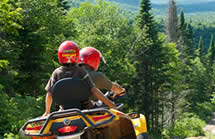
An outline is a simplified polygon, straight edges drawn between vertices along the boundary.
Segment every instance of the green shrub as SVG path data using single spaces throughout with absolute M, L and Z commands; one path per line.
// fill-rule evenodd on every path
M 0 93 L 0 108 L 1 106 L 0 113 L 0 118 L 1 116 L 0 123 L 0 134 L 1 136 L 5 135 L 10 136 L 13 134 L 4 134 L 6 133 L 12 133 L 16 134 L 20 131 L 19 130 L 26 121 L 37 116 L 41 116 L 43 114 L 44 110 L 44 105 L 45 100 L 43 99 L 46 97 L 40 97 L 36 98 L 28 96 L 22 97 L 19 95 L 14 96 L 16 97 L 9 98 L 7 94 L 3 93 Z
M 8 100 L 9 98 L 7 95 L 1 92 L 0 93 L 0 118 L 1 116 L 0 121 L 0 126 L 1 124 L 0 129 L 0 135 L 2 135 L 6 132 L 4 131 L 9 131 L 10 127 L 8 123 L 10 122 L 9 115 L 10 115 L 8 111 L 11 107 L 11 106 Z
M 193 108 L 193 109 L 197 116 L 198 115 L 200 118 L 201 119 L 206 121 L 210 120 L 211 116 L 215 109 L 215 105 L 209 102 L 205 102 L 203 103 L 197 104 L 197 106 Z
M 211 101 L 214 105 L 215 103 L 215 92 L 213 92 L 211 96 Z
M 191 137 L 200 136 L 204 134 L 203 130 L 201 129 L 205 126 L 205 122 L 200 119 L 199 116 L 196 115 L 191 113 L 186 113 L 185 115 L 184 113 L 184 118 L 179 120 L 176 120 L 175 123 L 174 128 L 167 130 L 163 133 L 166 137 L 177 137 L 182 138 Z
M 16 135 L 12 133 L 7 133 L 4 135 L 4 139 L 20 139 L 19 135 Z

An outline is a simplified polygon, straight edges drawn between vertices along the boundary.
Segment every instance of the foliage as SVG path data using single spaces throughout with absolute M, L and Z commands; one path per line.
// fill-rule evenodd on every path
M 11 4 L 9 0 L 3 0 L 1 1 L 0 2 L 0 89 L 6 91 L 7 89 L 7 93 L 10 95 L 15 94 L 12 92 L 13 88 L 11 87 L 13 84 L 12 79 L 13 79 L 15 71 L 10 71 L 8 70 L 13 62 L 11 62 L 12 60 L 17 59 L 17 51 L 16 47 L 13 47 L 14 43 L 14 42 L 13 38 L 18 36 L 19 35 L 18 30 L 23 28 L 22 27 L 20 23 L 23 17 L 22 15 L 23 9 L 19 7 L 15 7 Z
M 0 60 L 0 71 L 4 70 L 2 69 L 7 69 L 8 63 L 8 61 L 6 60 Z
M 186 58 L 189 59 L 193 59 L 195 55 L 194 54 L 195 49 L 196 47 L 194 43 L 193 30 L 193 26 L 192 28 L 191 24 L 187 23 L 187 25 L 185 31 L 186 38 L 185 41 L 186 46 L 184 51 L 185 51 Z
M 170 0 L 169 3 L 168 7 L 168 11 L 167 20 L 165 24 L 165 28 L 167 35 L 168 42 L 175 42 L 176 44 L 178 37 L 178 22 L 177 9 L 176 4 L 174 0 Z
M 215 108 L 214 109 L 214 104 L 212 104 L 209 102 L 205 102 L 201 103 L 198 103 L 197 106 L 194 107 L 193 110 L 196 114 L 197 116 L 198 114 L 199 118 L 205 121 L 209 121 L 213 112 L 214 112 Z
M 175 43 L 168 43 L 164 31 L 160 28 L 164 25 L 158 25 L 154 17 L 151 7 L 153 7 L 149 0 L 142 0 L 140 6 L 140 11 L 136 17 L 129 11 L 124 11 L 112 3 L 101 0 L 97 0 L 92 3 L 82 0 L 72 2 L 70 9 L 66 0 L 38 0 L 34 1 L 30 0 L 16 0 L 14 1 L 4 0 L 0 2 L 0 96 L 0 116 L 0 139 L 4 134 L 6 138 L 18 138 L 17 133 L 20 127 L 28 120 L 36 116 L 43 115 L 45 94 L 44 88 L 52 70 L 59 65 L 57 61 L 57 47 L 63 40 L 71 40 L 75 42 L 82 48 L 87 46 L 91 46 L 100 50 L 108 64 L 101 63 L 99 70 L 105 73 L 112 81 L 116 81 L 127 89 L 129 97 L 125 98 L 126 111 L 131 112 L 136 111 L 146 114 L 149 132 L 154 136 L 160 137 L 163 130 L 166 137 L 175 136 L 185 137 L 203 134 L 201 129 L 204 124 L 202 120 L 207 121 L 214 110 L 213 106 L 210 102 L 211 96 L 214 91 L 215 77 L 214 50 L 213 34 L 214 36 L 214 28 L 213 21 L 198 21 L 197 17 L 187 22 L 187 16 L 182 12 L 180 17 L 179 30 L 181 37 L 177 38 Z M 138 3 L 130 0 L 122 2 Z M 182 51 L 184 57 L 179 57 Z M 192 114 L 180 115 L 187 112 Z M 195 47 L 199 41 L 199 48 Z M 210 49 L 206 50 L 211 42 Z
M 128 66 L 130 65 L 125 56 L 128 52 L 132 41 L 133 41 L 134 37 L 132 32 L 133 30 L 131 26 L 129 26 L 129 20 L 125 17 L 123 13 L 121 13 L 119 8 L 107 2 L 104 2 L 100 0 L 94 5 L 88 2 L 82 3 L 79 7 L 71 9 L 68 15 L 68 18 L 72 18 L 74 20 L 75 28 L 77 32 L 77 35 L 75 40 L 80 47 L 92 46 L 100 50 L 102 54 L 107 62 L 107 64 L 101 63 L 99 70 L 103 71 L 111 80 L 121 82 L 130 82 L 124 77 L 132 75 L 132 67 Z M 114 71 L 118 71 L 117 73 Z
M 31 94 L 35 96 L 42 94 L 41 88 L 44 86 L 48 79 L 48 73 L 54 69 L 56 65 L 54 60 L 56 60 L 56 56 L 57 46 L 70 35 L 71 38 L 74 34 L 72 27 L 73 26 L 72 21 L 65 18 L 65 12 L 58 8 L 58 4 L 57 1 L 48 0 L 48 1 L 41 0 L 35 1 L 27 0 L 25 1 L 20 1 L 17 5 L 24 9 L 23 16 L 23 20 L 22 18 L 21 24 L 23 28 L 19 30 L 19 36 L 15 38 L 16 43 L 18 51 L 19 52 L 17 58 L 13 62 L 13 68 L 17 70 L 18 75 L 16 77 L 17 82 L 14 85 L 18 92 L 22 93 L 22 95 L 29 95 Z M 22 84 L 22 87 L 19 85 Z
M 4 136 L 5 139 L 20 139 L 19 135 L 16 135 L 12 133 L 6 133 Z M 2 138 L 3 138 L 3 137 L 2 136 Z
M 166 80 L 164 85 L 162 85 L 162 98 L 161 100 L 164 108 L 163 115 L 163 122 L 168 123 L 167 125 L 173 128 L 177 115 L 181 113 L 177 111 L 179 103 L 183 100 L 183 92 L 180 91 L 183 90 L 186 88 L 182 81 L 183 81 L 185 77 L 181 76 L 182 74 L 182 69 L 181 67 L 183 66 L 179 58 L 179 53 L 177 49 L 177 45 L 174 43 L 169 43 L 167 48 L 165 49 L 165 53 L 168 54 L 168 60 L 169 62 L 165 64 L 166 71 L 164 75 L 166 76 L 164 76 Z
M 1 127 L 0 128 L 1 133 L 0 134 L 1 135 L 5 133 L 10 133 L 10 132 L 14 133 L 18 133 L 20 128 L 21 128 L 26 121 L 37 116 L 41 115 L 44 110 L 44 97 L 40 97 L 36 98 L 28 96 L 24 97 L 20 97 L 22 96 L 18 95 L 12 98 L 9 98 L 7 94 L 3 93 L 1 93 L 0 96 L 0 107 L 5 109 L 0 109 L 0 114 L 2 118 L 0 120 Z
M 178 58 L 178 52 L 175 44 L 168 44 L 167 46 L 165 42 L 166 38 L 163 34 L 159 33 L 156 27 L 156 23 L 153 17 L 149 12 L 150 8 L 150 4 L 148 0 L 141 1 L 140 10 L 137 21 L 137 24 L 140 30 L 139 32 L 142 33 L 141 39 L 138 42 L 134 52 L 137 54 L 133 59 L 136 70 L 136 75 L 133 80 L 134 88 L 137 90 L 134 95 L 134 100 L 136 100 L 134 103 L 138 110 L 145 113 L 148 124 L 148 128 L 153 135 L 160 135 L 161 129 L 164 122 L 165 109 L 168 105 L 171 99 L 175 100 L 174 94 L 178 94 L 175 90 L 179 91 L 180 86 L 178 81 L 180 74 L 180 62 Z M 171 103 L 172 108 L 169 108 L 174 111 L 175 107 L 172 101 Z M 174 119 L 173 116 L 171 116 L 171 119 Z M 172 93 L 174 95 L 168 95 Z M 137 99 L 142 97 L 142 99 Z M 177 84 L 178 88 L 175 85 Z M 178 70 L 176 73 L 176 69 Z
M 205 125 L 205 122 L 201 120 L 198 116 L 192 113 L 186 113 L 182 116 L 185 118 L 177 120 L 176 121 L 174 127 L 175 128 L 170 129 L 165 131 L 164 134 L 167 138 L 172 137 L 177 137 L 181 138 L 192 137 L 204 135 L 204 131 L 203 133 L 202 129 Z
M 202 37 L 200 37 L 198 47 L 197 46 L 198 49 L 196 51 L 196 56 L 198 56 L 200 58 L 201 62 L 204 62 L 205 51 L 203 43 L 203 41 Z
M 59 7 L 63 10 L 69 10 L 70 6 L 67 4 L 70 3 L 66 0 L 58 0 L 58 7 Z
M 17 22 L 20 21 L 22 17 L 22 13 L 23 9 L 21 8 L 16 8 L 12 6 L 9 2 L 9 0 L 3 0 L 1 1 L 0 2 L 0 24 L 1 28 L 0 29 L 0 33 L 7 33 L 16 34 L 17 36 L 18 32 L 17 29 L 20 29 L 22 26 Z
M 210 45 L 208 51 L 207 58 L 209 66 L 212 67 L 215 59 L 215 51 L 214 38 L 212 33 L 211 38 Z
M 191 106 L 189 107 L 193 108 L 192 107 L 197 105 L 197 103 L 201 103 L 205 101 L 208 101 L 210 97 L 210 91 L 211 83 L 212 83 L 209 79 L 210 76 L 207 71 L 205 67 L 198 57 L 194 59 L 192 63 L 192 66 L 190 67 L 192 72 L 190 74 L 190 79 L 189 88 L 191 89 L 190 93 L 186 96 L 186 98 Z
M 212 103 L 215 104 L 215 93 L 213 92 L 211 100 Z

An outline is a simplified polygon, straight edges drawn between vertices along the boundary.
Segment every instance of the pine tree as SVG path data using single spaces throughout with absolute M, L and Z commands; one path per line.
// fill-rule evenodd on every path
M 168 10 L 167 21 L 166 26 L 166 30 L 168 42 L 172 42 L 176 43 L 178 39 L 178 24 L 177 9 L 176 4 L 174 0 L 169 0 Z
M 143 35 L 137 46 L 135 50 L 136 55 L 134 60 L 136 61 L 135 67 L 136 67 L 137 76 L 134 82 L 137 84 L 137 90 L 138 92 L 136 96 L 138 98 L 142 97 L 142 100 L 137 98 L 136 105 L 140 111 L 144 111 L 149 129 L 154 128 L 155 124 L 154 117 L 154 112 L 153 114 L 155 104 L 154 101 L 154 96 L 155 96 L 154 92 L 152 88 L 152 67 L 153 61 L 152 57 L 154 49 L 151 47 L 155 47 L 155 42 L 157 37 L 157 33 L 158 32 L 154 33 L 155 29 L 154 22 L 153 18 L 150 12 L 151 8 L 151 5 L 149 0 L 142 0 L 140 5 L 140 9 L 139 14 L 137 18 L 138 26 L 141 30 L 144 30 Z
M 184 15 L 183 9 L 181 9 L 179 19 L 179 28 L 181 32 L 179 33 L 185 33 L 182 31 L 184 31 L 186 27 Z M 182 35 L 184 34 L 179 34 Z
M 58 7 L 62 8 L 61 9 L 66 11 L 69 10 L 70 6 L 68 4 L 68 0 L 57 0 L 58 2 Z
M 168 79 L 169 75 L 166 75 L 166 71 L 169 70 L 165 64 L 169 64 L 169 55 L 163 50 L 165 49 L 164 44 L 164 40 L 159 39 L 165 37 L 159 35 L 158 30 L 156 27 L 156 24 L 150 12 L 151 6 L 149 0 L 142 0 L 141 2 L 139 14 L 137 20 L 139 29 L 143 31 L 142 37 L 137 44 L 136 48 L 134 50 L 135 55 L 133 60 L 135 64 L 136 72 L 136 76 L 133 82 L 135 90 L 135 105 L 139 111 L 145 111 L 143 112 L 146 116 L 147 123 L 148 125 L 148 129 L 152 131 L 155 134 L 159 135 L 163 124 L 161 120 L 163 116 L 163 106 L 161 100 L 162 96 L 160 88 Z
M 214 38 L 213 34 L 212 33 L 211 38 L 210 45 L 208 50 L 207 59 L 209 63 L 209 66 L 212 67 L 213 63 L 214 65 L 215 55 L 215 51 Z
M 193 30 L 191 24 L 187 24 L 186 30 L 188 39 L 193 39 Z
M 202 57 L 204 53 L 204 49 L 202 36 L 201 36 L 198 44 L 199 56 L 200 57 Z
M 139 15 L 137 17 L 137 23 L 139 28 L 143 30 L 144 28 L 145 30 L 145 32 L 151 36 L 155 37 L 156 35 L 153 34 L 157 34 L 157 30 L 155 30 L 156 26 L 155 28 L 155 22 L 151 13 L 150 14 L 151 7 L 150 0 L 142 0 L 140 6 L 141 7 L 139 13 Z M 155 40 L 158 38 L 153 38 L 151 39 Z
M 24 9 L 22 23 L 23 28 L 19 30 L 19 35 L 16 39 L 17 43 L 17 48 L 19 48 L 19 53 L 18 57 L 16 61 L 15 68 L 19 71 L 16 73 L 20 73 L 16 76 L 16 83 L 14 86 L 21 95 L 26 95 L 26 94 L 34 96 L 38 96 L 42 91 L 42 87 L 47 81 L 48 77 L 46 73 L 52 72 L 54 66 L 53 62 L 57 58 L 54 53 L 56 53 L 57 46 L 59 45 L 62 40 L 65 40 L 65 36 L 73 34 L 72 29 L 72 22 L 67 20 L 64 16 L 60 16 L 62 12 L 57 5 L 56 1 L 52 2 L 49 0 L 43 1 L 45 0 L 30 1 L 32 0 L 26 0 L 24 1 L 20 1 L 20 6 Z
M 145 27 L 143 26 L 146 25 L 152 22 L 153 18 L 150 12 L 151 8 L 151 5 L 149 0 L 142 0 L 140 6 L 141 7 L 139 13 L 139 14 L 137 18 L 138 18 L 138 22 L 139 28 L 143 29 L 141 28 Z
M 193 58 L 194 56 L 195 47 L 193 43 L 193 33 L 192 26 L 189 24 L 187 24 L 186 31 L 185 46 L 186 44 L 185 49 L 185 53 L 186 57 L 188 57 Z
M 178 25 L 179 33 L 179 40 L 177 48 L 178 48 L 180 54 L 180 58 L 183 62 L 184 63 L 185 63 L 184 59 L 185 57 L 184 50 L 185 52 L 184 48 L 185 50 L 185 43 L 186 33 L 185 28 L 186 30 L 185 20 L 183 10 L 182 8 L 180 13 L 179 20 L 179 27 Z
M 204 58 L 205 52 L 203 42 L 202 35 L 199 40 L 198 46 L 196 51 L 196 55 L 200 58 L 201 62 L 204 63 Z

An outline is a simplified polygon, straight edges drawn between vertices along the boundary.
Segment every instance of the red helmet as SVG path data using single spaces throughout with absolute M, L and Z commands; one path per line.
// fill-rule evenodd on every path
M 70 41 L 65 41 L 62 43 L 61 44 L 58 49 L 58 59 L 60 63 L 78 63 L 79 61 L 79 51 L 78 47 L 74 42 Z
M 93 68 L 94 71 L 95 69 L 95 72 L 98 68 L 100 64 L 100 59 L 102 56 L 100 52 L 95 48 L 91 47 L 84 47 L 86 48 L 82 48 L 80 51 L 80 63 L 83 63 L 88 65 Z

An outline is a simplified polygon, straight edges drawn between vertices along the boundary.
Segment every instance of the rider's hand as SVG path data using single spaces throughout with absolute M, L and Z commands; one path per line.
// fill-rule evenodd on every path
M 114 98 L 118 95 L 119 95 L 125 94 L 121 92 L 125 92 L 125 88 L 118 88 L 114 90 L 113 98 Z M 123 94 L 121 94 L 121 93 L 122 93 Z
M 48 116 L 49 113 L 46 112 L 41 116 L 44 117 Z
M 121 87 L 118 83 L 114 82 L 112 82 L 112 86 L 111 91 L 115 92 L 114 93 L 113 98 L 114 98 L 118 95 L 119 95 L 123 92 L 125 92 L 125 88 Z
M 116 108 L 116 105 L 106 97 L 102 94 L 100 90 L 94 87 L 92 89 L 91 87 L 91 92 L 93 96 L 94 96 L 98 99 L 102 101 L 103 103 L 109 107 Z

